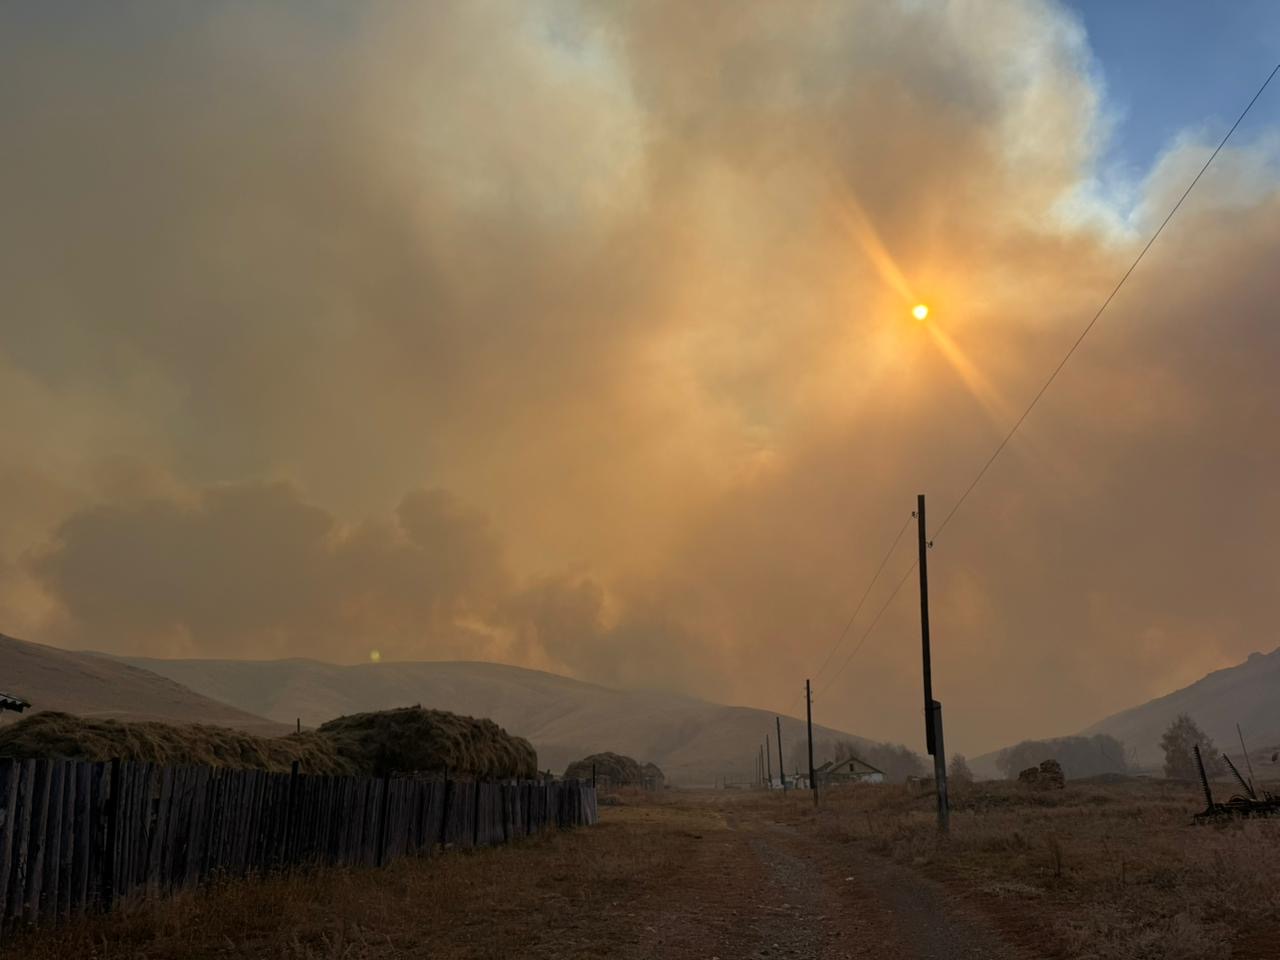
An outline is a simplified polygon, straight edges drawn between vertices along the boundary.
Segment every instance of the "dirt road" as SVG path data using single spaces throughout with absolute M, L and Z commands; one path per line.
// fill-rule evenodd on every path
M 815 960 L 874 957 L 919 960 L 1012 960 L 1029 956 L 1004 944 L 990 924 L 935 884 L 912 871 L 850 845 L 823 843 L 807 833 L 772 821 L 762 810 L 721 797 L 718 802 L 707 801 L 705 829 L 688 838 L 688 865 L 659 900 L 666 901 L 627 957 L 716 958 L 811 958 Z

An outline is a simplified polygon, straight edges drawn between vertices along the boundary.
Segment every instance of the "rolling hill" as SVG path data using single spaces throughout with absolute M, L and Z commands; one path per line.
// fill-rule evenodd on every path
M 1122 742 L 1130 759 L 1143 769 L 1159 772 L 1164 762 L 1159 739 L 1174 718 L 1182 712 L 1191 716 L 1219 747 L 1239 759 L 1239 745 L 1235 725 L 1239 722 L 1247 738 L 1251 757 L 1260 774 L 1269 777 L 1280 775 L 1280 768 L 1271 758 L 1280 742 L 1280 647 L 1268 654 L 1256 653 L 1240 664 L 1213 672 L 1181 689 L 1110 716 L 1081 731 L 1079 735 L 1109 734 Z M 982 776 L 1000 777 L 995 761 L 999 751 L 992 751 L 969 761 L 975 772 Z
M 0 634 L 0 689 L 29 701 L 33 705 L 28 714 L 50 709 L 98 719 L 151 720 L 186 723 L 196 722 L 225 726 L 260 735 L 271 736 L 289 732 L 287 727 L 202 695 L 168 678 L 116 659 L 89 653 L 74 652 L 26 641 Z M 17 713 L 3 713 L 0 722 L 10 722 L 19 718 Z
M 1280 743 L 1280 647 L 1267 654 L 1255 653 L 1242 663 L 1209 674 L 1188 686 L 1156 699 L 1105 718 L 1085 730 L 1083 734 L 1106 733 L 1121 739 L 1143 767 L 1159 767 L 1164 760 L 1159 744 L 1161 735 L 1179 713 L 1188 713 L 1221 749 L 1237 753 L 1238 741 L 1235 726 L 1238 722 L 1247 736 L 1251 750 Z
M 494 720 L 510 732 L 530 739 L 538 751 L 540 767 L 560 772 L 573 760 L 606 749 L 657 763 L 674 784 L 709 784 L 720 778 L 749 779 L 758 745 L 774 730 L 774 714 L 752 708 L 727 706 L 670 693 L 613 689 L 548 673 L 493 663 L 467 662 L 388 662 L 343 666 L 301 659 L 266 661 L 132 659 L 126 662 L 168 677 L 207 696 L 283 723 L 313 726 L 342 714 L 417 704 Z M 783 717 L 784 750 L 789 771 L 803 765 L 804 721 Z M 825 754 L 836 739 L 865 744 L 863 739 L 827 728 L 814 727 L 818 751 Z

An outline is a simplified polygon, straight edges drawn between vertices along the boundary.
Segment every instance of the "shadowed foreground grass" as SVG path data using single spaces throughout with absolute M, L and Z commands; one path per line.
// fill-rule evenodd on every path
M 330 869 L 222 884 L 166 901 L 138 903 L 109 915 L 88 917 L 61 928 L 38 931 L 5 945 L 4 954 L 29 960 L 148 958 L 260 958 L 364 960 L 407 957 L 513 958 L 526 956 L 597 957 L 609 954 L 610 945 L 636 942 L 639 918 L 630 905 L 655 890 L 655 880 L 679 868 L 679 838 L 716 816 L 710 811 L 649 804 L 606 809 L 602 824 L 592 828 L 551 833 L 510 846 L 400 861 L 385 869 Z
M 853 786 L 829 790 L 816 812 L 808 796 L 756 796 L 786 820 L 834 839 L 885 855 L 949 884 L 1004 922 L 1024 945 L 1035 944 L 1037 955 L 1097 960 L 1194 960 L 1235 956 L 1280 957 L 1280 819 L 1236 821 L 1215 826 L 1192 826 L 1191 814 L 1204 806 L 1197 787 L 1154 780 L 1108 785 L 1070 785 L 1063 791 L 1037 792 L 1009 783 L 982 783 L 955 791 L 949 839 L 939 840 L 933 796 L 915 796 L 899 786 Z

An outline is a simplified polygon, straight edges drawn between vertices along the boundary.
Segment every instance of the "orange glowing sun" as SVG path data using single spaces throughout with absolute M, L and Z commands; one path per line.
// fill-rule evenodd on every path
M 918 304 L 912 308 L 911 312 L 915 319 L 922 321 L 926 319 L 929 313 L 929 309 L 927 305 L 923 304 Z

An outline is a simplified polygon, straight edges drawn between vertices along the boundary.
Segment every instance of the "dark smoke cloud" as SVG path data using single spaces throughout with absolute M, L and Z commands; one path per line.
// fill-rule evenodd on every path
M 548 3 L 435 3 L 415 9 L 337 5 L 23 5 L 0 13 L 0 114 L 9 147 L 0 177 L 0 424 L 0 630 L 76 646 L 165 655 L 486 658 L 786 709 L 822 658 L 920 490 L 940 520 L 1206 154 L 1195 138 L 1171 145 L 1130 212 L 1089 193 L 1105 131 L 1098 83 L 1081 27 L 1052 2 Z M 1270 612 L 1277 580 L 1264 533 L 1280 520 L 1270 489 L 1280 458 L 1274 312 L 1280 239 L 1274 145 L 1248 133 L 1216 166 L 933 552 L 938 683 L 955 748 L 972 753 L 1016 739 L 1061 734 L 1273 643 Z M 879 739 L 918 739 L 917 636 L 909 587 L 836 683 L 818 677 L 822 721 Z M 916 297 L 935 307 L 932 329 L 906 316 Z M 885 575 L 892 585 L 910 560 L 905 543 Z
M 484 637 L 465 629 L 466 622 L 490 620 L 510 589 L 501 550 L 485 519 L 442 491 L 414 491 L 401 500 L 393 522 L 367 522 L 348 527 L 283 483 L 249 483 L 206 488 L 187 501 L 153 499 L 97 505 L 77 512 L 57 527 L 50 543 L 28 557 L 28 568 L 49 592 L 63 600 L 68 634 L 102 649 L 247 657 L 302 656 L 343 659 L 373 650 L 389 656 L 419 654 L 424 640 L 447 654 L 486 653 Z

